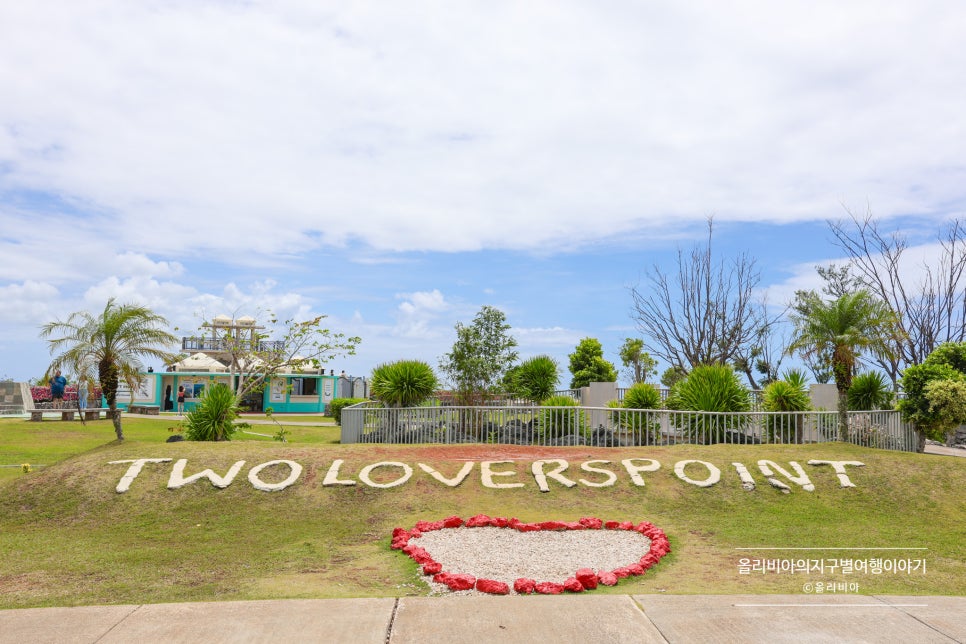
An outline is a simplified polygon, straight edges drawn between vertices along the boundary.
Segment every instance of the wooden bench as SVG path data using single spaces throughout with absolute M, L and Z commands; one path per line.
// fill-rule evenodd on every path
M 128 406 L 128 412 L 131 413 L 146 415 L 159 415 L 160 411 L 160 405 L 132 404 Z

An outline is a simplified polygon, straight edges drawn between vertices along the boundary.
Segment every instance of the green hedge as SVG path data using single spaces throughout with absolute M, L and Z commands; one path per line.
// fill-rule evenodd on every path
M 341 425 L 341 415 L 343 408 L 367 401 L 367 399 L 361 398 L 335 398 L 329 405 L 329 412 L 336 422 L 336 423 Z

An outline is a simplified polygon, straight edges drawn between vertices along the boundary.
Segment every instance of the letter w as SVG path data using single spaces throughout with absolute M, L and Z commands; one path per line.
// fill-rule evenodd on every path
M 207 478 L 215 488 L 225 488 L 229 486 L 244 465 L 246 461 L 238 461 L 230 468 L 225 476 L 221 477 L 210 469 L 206 469 L 196 474 L 186 477 L 184 475 L 184 471 L 187 463 L 187 459 L 179 459 L 174 465 L 167 486 L 168 489 L 177 489 L 191 483 L 203 478 Z

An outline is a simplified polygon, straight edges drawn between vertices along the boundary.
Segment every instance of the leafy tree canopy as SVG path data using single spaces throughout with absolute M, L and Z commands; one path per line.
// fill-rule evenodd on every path
M 509 333 L 510 327 L 503 312 L 494 307 L 487 305 L 481 308 L 470 325 L 457 323 L 455 328 L 457 337 L 452 349 L 440 359 L 440 368 L 454 388 L 461 403 L 466 404 L 479 404 L 498 389 L 503 375 L 517 359 L 517 341 Z
M 578 388 L 587 386 L 592 382 L 617 382 L 617 371 L 613 364 L 603 358 L 603 347 L 598 339 L 588 337 L 581 340 L 578 344 L 574 352 L 569 355 L 569 368 L 572 375 L 571 388 Z

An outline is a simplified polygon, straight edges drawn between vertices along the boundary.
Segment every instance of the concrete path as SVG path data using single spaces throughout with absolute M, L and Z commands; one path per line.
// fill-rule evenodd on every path
M 414 643 L 559 642 L 697 643 L 708 642 L 914 642 L 918 644 L 966 642 L 966 597 L 930 596 L 923 597 L 828 595 L 669 596 L 665 595 L 572 595 L 564 596 L 497 597 L 485 596 L 307 600 L 283 600 L 0 610 L 0 642 L 102 643 L 155 642 L 253 643 L 262 642 L 316 642 L 392 644 Z

